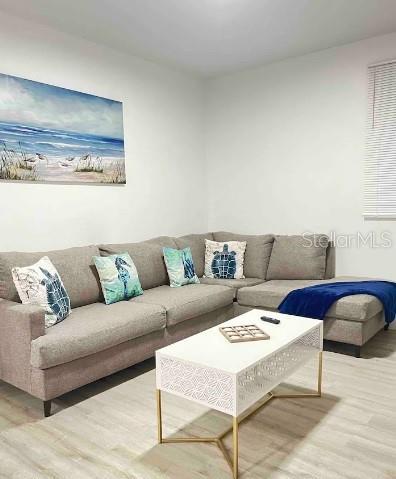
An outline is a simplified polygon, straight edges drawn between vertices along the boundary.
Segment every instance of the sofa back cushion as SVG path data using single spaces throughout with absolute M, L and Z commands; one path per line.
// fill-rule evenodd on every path
M 326 264 L 325 279 L 330 279 L 335 277 L 336 259 L 335 245 L 330 240 L 326 251 Z
M 274 237 L 272 234 L 256 235 L 250 235 L 238 234 L 221 231 L 219 232 L 213 232 L 214 240 L 219 242 L 234 241 L 246 241 L 246 247 L 244 261 L 244 276 L 247 278 L 256 278 L 265 279 L 269 263 Z
M 205 239 L 214 240 L 213 233 L 207 233 L 205 234 L 191 234 L 180 237 L 175 239 L 176 244 L 178 249 L 182 249 L 190 247 L 193 259 L 195 270 L 198 277 L 202 277 L 204 273 L 205 259 Z
M 293 279 L 324 279 L 326 270 L 326 253 L 328 246 L 328 237 L 325 235 L 286 236 L 280 235 L 275 237 L 266 278 L 268 280 Z
M 109 244 L 99 246 L 101 256 L 105 256 L 127 252 L 131 257 L 136 267 L 140 281 L 143 290 L 148 289 L 167 284 L 169 284 L 169 280 L 163 256 L 163 247 L 178 248 L 173 238 L 165 236 L 155 238 L 141 242 L 133 243 Z
M 75 247 L 61 250 L 57 250 L 45 252 L 8 252 L 0 253 L 0 297 L 11 301 L 20 302 L 19 296 L 15 287 L 12 277 L 11 268 L 28 266 L 40 260 L 43 256 L 47 256 L 55 267 L 58 272 L 61 279 L 70 298 L 71 306 L 73 308 L 82 306 L 103 300 L 99 279 L 92 258 L 100 253 L 97 246 L 92 245 L 83 247 Z

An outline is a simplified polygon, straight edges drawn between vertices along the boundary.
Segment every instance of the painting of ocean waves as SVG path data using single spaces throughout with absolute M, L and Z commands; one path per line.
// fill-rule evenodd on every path
M 122 103 L 95 96 L 18 78 L 0 74 L 0 180 L 42 181 L 61 182 L 90 182 L 95 183 L 122 184 L 126 183 L 123 131 Z

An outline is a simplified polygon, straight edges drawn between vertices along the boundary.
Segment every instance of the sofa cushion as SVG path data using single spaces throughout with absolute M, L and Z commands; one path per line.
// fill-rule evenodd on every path
M 233 289 L 234 293 L 234 297 L 236 297 L 238 289 L 244 287 L 253 286 L 264 282 L 264 280 L 257 278 L 230 279 L 210 278 L 203 277 L 199 279 L 202 284 L 220 285 L 229 287 Z
M 173 238 L 164 236 L 148 240 L 136 243 L 108 244 L 99 246 L 101 255 L 106 256 L 119 253 L 127 252 L 131 257 L 136 267 L 142 288 L 147 289 L 162 285 L 169 284 L 169 280 L 163 256 L 163 247 L 177 248 L 176 244 Z
M 167 325 L 173 325 L 216 310 L 222 307 L 233 303 L 233 298 L 234 294 L 232 289 L 225 286 L 201 284 L 192 284 L 177 288 L 172 288 L 166 285 L 151 289 L 147 291 L 140 297 L 131 299 L 130 302 L 155 304 L 163 307 L 167 313 Z
M 133 303 L 125 301 L 108 305 L 98 303 L 85 306 L 75 309 L 65 321 L 47 330 L 45 335 L 33 340 L 31 344 L 31 363 L 35 368 L 45 369 L 93 354 L 130 340 L 164 328 L 166 323 L 166 311 L 158 305 Z
M 11 268 L 16 266 L 21 267 L 33 264 L 39 260 L 44 256 L 48 257 L 58 272 L 62 280 L 70 298 L 72 308 L 75 308 L 103 300 L 99 279 L 92 258 L 100 252 L 96 245 L 81 247 L 75 247 L 67 249 L 44 252 L 10 252 L 0 253 L 0 297 L 16 302 L 20 302 L 18 294 L 13 282 L 11 272 Z
M 220 231 L 220 232 L 213 232 L 214 240 L 219 242 L 236 241 L 246 241 L 246 247 L 244 259 L 244 276 L 251 278 L 258 278 L 265 279 L 271 254 L 274 238 L 273 234 L 257 235 L 246 235 Z
M 296 236 L 276 236 L 274 242 L 269 263 L 266 280 L 281 279 L 324 279 L 326 267 L 326 252 L 328 245 L 328 237 L 324 235 L 317 235 L 303 236 L 300 235 Z
M 326 251 L 326 266 L 325 277 L 324 279 L 334 278 L 336 274 L 336 269 L 335 271 L 336 263 L 336 251 L 335 246 L 333 242 L 329 241 L 329 244 Z
M 330 283 L 336 281 L 356 281 L 367 280 L 367 278 L 349 277 L 338 277 L 326 280 L 272 280 L 252 287 L 239 289 L 237 297 L 239 304 L 246 306 L 265 308 L 276 310 L 281 302 L 291 290 L 302 288 L 317 284 Z M 372 317 L 383 309 L 382 304 L 376 297 L 363 294 L 359 295 L 348 296 L 336 301 L 328 311 L 325 316 L 340 319 L 347 319 L 357 321 L 364 321 Z
M 183 249 L 187 247 L 190 247 L 193 258 L 195 270 L 198 277 L 202 277 L 204 273 L 205 257 L 205 239 L 213 240 L 213 233 L 207 233 L 205 234 L 192 234 L 180 237 L 175 239 L 176 244 L 179 249 Z

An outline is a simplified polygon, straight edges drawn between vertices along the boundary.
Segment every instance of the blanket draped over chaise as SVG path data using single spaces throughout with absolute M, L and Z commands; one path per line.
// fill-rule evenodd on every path
M 382 302 L 385 315 L 385 320 L 387 324 L 391 323 L 395 318 L 396 312 L 396 283 L 388 281 L 383 281 L 369 280 L 371 281 L 338 282 L 315 285 L 291 291 L 284 299 L 277 309 L 282 313 L 313 318 L 323 320 L 327 312 L 334 302 L 346 296 L 361 294 L 365 294 L 374 296 Z

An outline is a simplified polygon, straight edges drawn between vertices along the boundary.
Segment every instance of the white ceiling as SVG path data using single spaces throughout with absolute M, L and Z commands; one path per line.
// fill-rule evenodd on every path
M 0 0 L 0 9 L 10 14 L 25 18 L 121 51 L 184 69 L 203 76 L 211 76 L 255 66 L 347 43 L 382 34 L 396 31 L 396 0 L 68 0 Z

